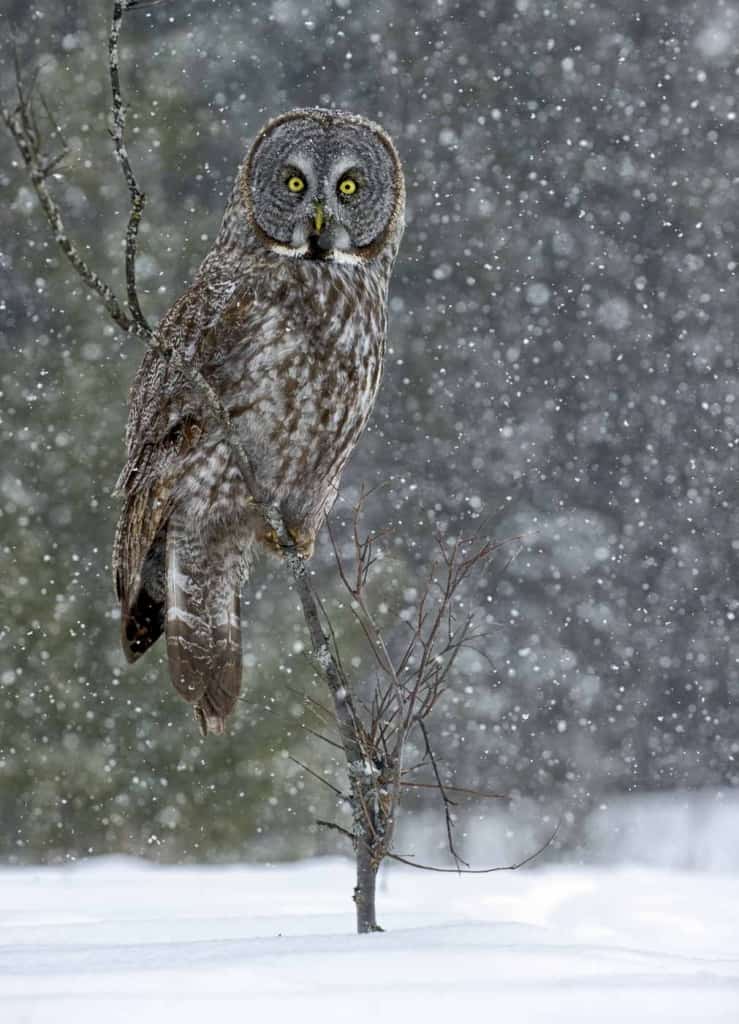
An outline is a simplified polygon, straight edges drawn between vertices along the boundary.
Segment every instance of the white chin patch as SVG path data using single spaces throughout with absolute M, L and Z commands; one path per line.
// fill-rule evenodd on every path
M 282 244 L 274 242 L 269 245 L 271 251 L 280 255 L 296 258 L 301 257 L 306 255 L 308 251 L 308 245 L 304 244 L 296 246 Z
M 353 253 L 337 249 L 332 251 L 329 257 L 333 262 L 347 264 L 359 264 L 363 262 L 361 257 Z
M 269 247 L 272 252 L 280 255 L 292 258 L 302 258 L 309 255 L 309 248 L 307 244 L 296 246 L 286 245 L 274 242 Z M 332 249 L 325 254 L 322 261 L 356 265 L 363 262 L 362 258 L 356 254 L 338 249 Z

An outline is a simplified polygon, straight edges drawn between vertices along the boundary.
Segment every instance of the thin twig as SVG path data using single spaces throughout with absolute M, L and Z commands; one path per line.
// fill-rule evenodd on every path
M 316 819 L 316 824 L 325 828 L 336 831 L 348 838 L 354 843 L 355 841 L 355 837 L 352 832 L 337 823 L 328 821 L 323 819 Z
M 454 792 L 485 799 L 492 799 L 511 800 L 511 796 L 504 794 L 500 794 L 464 787 L 462 787 L 445 784 L 444 788 L 448 792 Z M 400 784 L 405 787 L 428 789 L 438 789 L 438 782 L 430 783 L 416 782 L 404 779 Z M 427 762 L 423 762 L 424 767 Z
M 458 854 L 454 845 L 453 822 L 451 808 L 453 804 L 448 796 L 441 777 L 426 728 L 422 718 L 418 718 L 417 724 L 423 735 L 426 753 L 428 757 L 437 783 L 437 787 L 444 805 L 445 821 L 449 852 L 454 859 L 458 869 L 460 864 L 469 867 L 468 863 Z
M 301 722 L 301 726 L 304 730 L 323 742 L 339 750 L 343 750 L 341 744 L 327 737 Z
M 335 786 L 314 770 L 290 754 L 288 758 L 334 792 L 337 796 L 343 800 L 349 799 Z
M 553 842 L 559 831 L 562 822 L 559 821 L 555 829 L 545 843 L 533 853 L 520 861 L 513 864 L 480 869 L 464 868 L 440 867 L 418 863 L 390 851 L 385 855 L 391 859 L 416 869 L 441 873 L 470 874 L 486 874 L 503 871 L 511 871 L 516 870 L 530 863 L 544 853 Z
M 311 706 L 311 713 L 317 717 L 323 724 L 329 727 L 335 726 L 335 718 L 333 718 L 329 709 L 316 699 L 307 694 L 303 693 L 292 687 L 288 686 L 288 691 L 294 694 Z

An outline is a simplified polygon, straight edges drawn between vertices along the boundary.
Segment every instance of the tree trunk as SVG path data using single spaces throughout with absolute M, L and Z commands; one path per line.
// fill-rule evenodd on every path
M 357 881 L 354 891 L 354 901 L 356 905 L 357 925 L 357 933 L 362 934 L 384 930 L 377 924 L 375 899 L 376 889 L 377 867 L 373 862 L 370 848 L 364 839 L 359 839 L 356 849 Z

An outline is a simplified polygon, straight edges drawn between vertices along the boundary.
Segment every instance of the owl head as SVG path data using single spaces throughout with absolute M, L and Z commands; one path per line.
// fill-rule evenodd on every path
M 257 136 L 240 172 L 239 187 L 251 225 L 260 244 L 285 257 L 346 262 L 363 262 L 389 250 L 394 252 L 401 239 L 404 217 L 404 181 L 399 157 L 388 135 L 377 125 L 357 115 L 322 109 L 295 109 L 270 121 Z

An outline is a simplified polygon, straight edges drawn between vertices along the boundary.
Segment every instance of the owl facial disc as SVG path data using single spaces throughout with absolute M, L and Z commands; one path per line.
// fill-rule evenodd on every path
M 322 110 L 304 110 L 283 115 L 266 126 L 256 140 L 242 171 L 241 185 L 246 204 L 256 226 L 258 236 L 269 249 L 281 255 L 320 261 L 357 262 L 371 257 L 398 231 L 398 220 L 402 231 L 403 184 L 399 161 L 390 140 L 380 128 L 354 115 Z

